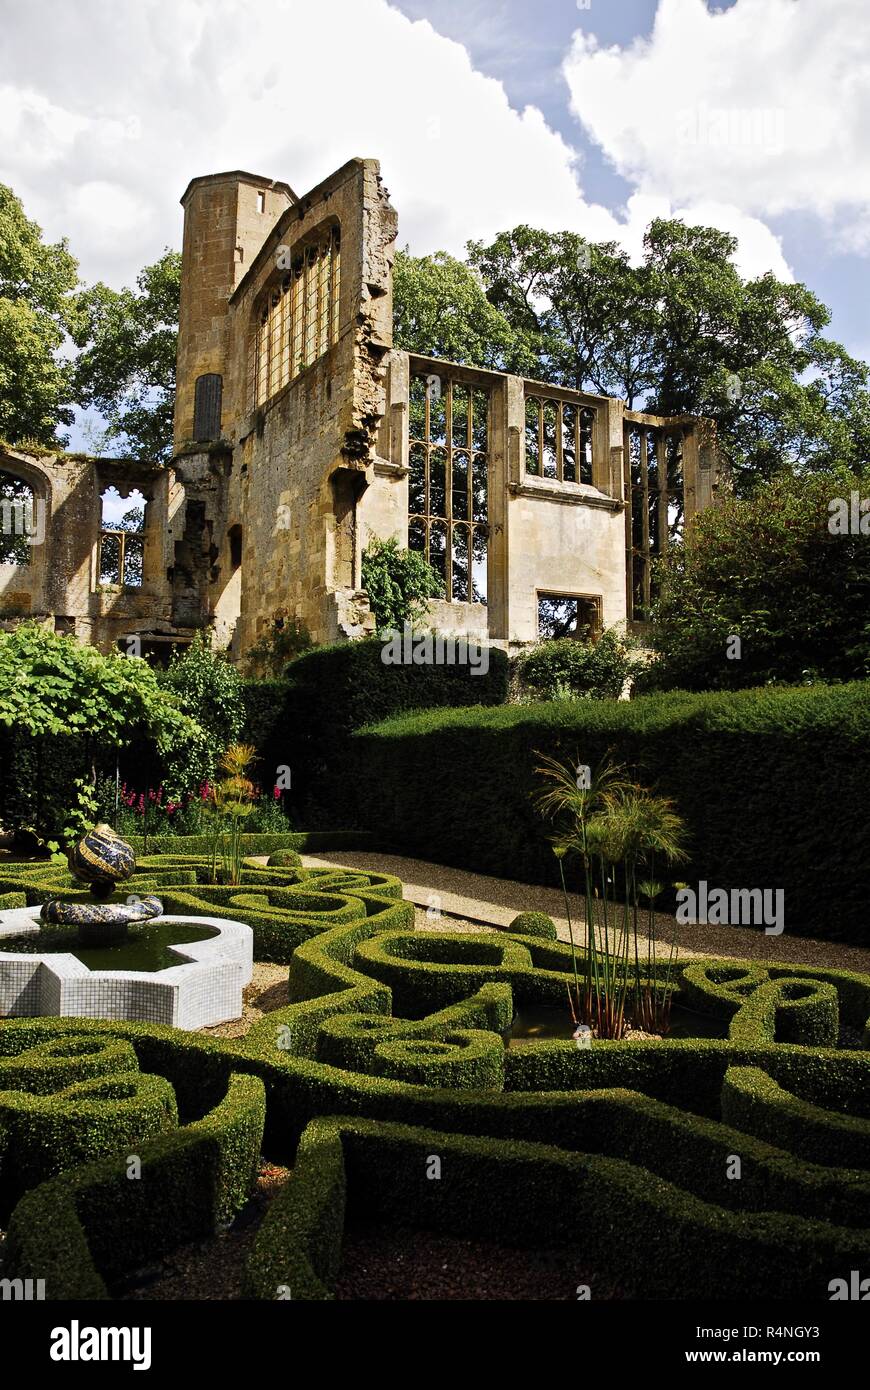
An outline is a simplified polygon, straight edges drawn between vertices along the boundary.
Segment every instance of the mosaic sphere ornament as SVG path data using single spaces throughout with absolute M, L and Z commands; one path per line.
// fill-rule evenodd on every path
M 135 857 L 132 847 L 122 839 L 107 824 L 99 824 L 86 834 L 67 854 L 70 872 L 77 878 L 89 884 L 95 897 L 107 897 L 117 884 L 128 880 L 135 871 Z
M 44 922 L 54 925 L 64 925 L 110 927 L 125 928 L 131 924 L 152 920 L 162 914 L 162 903 L 156 896 L 148 895 L 126 903 L 103 903 L 99 904 L 51 900 L 43 905 L 40 915 Z

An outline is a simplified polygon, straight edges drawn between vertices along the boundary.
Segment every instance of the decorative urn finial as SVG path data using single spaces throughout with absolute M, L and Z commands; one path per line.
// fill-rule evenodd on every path
M 134 874 L 136 866 L 133 848 L 115 833 L 107 824 L 101 823 L 85 834 L 80 841 L 69 850 L 67 856 L 70 872 L 77 878 L 90 885 L 92 894 L 97 900 L 109 897 L 116 885 L 129 879 Z

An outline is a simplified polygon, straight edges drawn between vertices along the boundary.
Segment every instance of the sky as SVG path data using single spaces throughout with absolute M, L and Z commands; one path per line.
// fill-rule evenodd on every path
M 10 184 L 51 241 L 66 235 L 86 282 L 132 284 L 139 269 L 182 241 L 180 196 L 191 177 L 236 167 L 287 181 L 301 195 L 353 155 L 378 158 L 399 219 L 399 241 L 417 255 L 443 249 L 460 256 L 468 239 L 487 238 L 520 222 L 619 242 L 636 258 L 651 217 L 671 215 L 719 227 L 738 237 L 738 265 L 747 276 L 767 271 L 806 282 L 832 310 L 830 334 L 870 360 L 870 0 L 512 0 L 144 0 L 0 0 L 0 181 Z

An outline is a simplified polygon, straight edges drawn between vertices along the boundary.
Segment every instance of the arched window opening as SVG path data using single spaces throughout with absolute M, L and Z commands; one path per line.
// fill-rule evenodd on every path
M 220 439 L 221 431 L 222 399 L 222 376 L 216 373 L 208 373 L 199 376 L 195 383 L 194 414 L 194 440 L 198 442 L 212 442 Z
M 24 567 L 31 563 L 32 547 L 44 539 L 44 526 L 41 502 L 36 498 L 32 488 L 22 479 L 8 472 L 0 471 L 0 564 Z
M 144 566 L 144 524 L 146 500 L 141 492 L 134 490 L 124 499 L 115 487 L 108 487 L 101 495 L 101 522 L 98 572 L 100 585 L 136 588 L 142 587 Z

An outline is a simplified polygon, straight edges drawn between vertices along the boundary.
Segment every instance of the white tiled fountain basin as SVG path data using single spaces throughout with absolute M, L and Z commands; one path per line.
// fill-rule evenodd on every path
M 14 954 L 0 950 L 0 1017 L 31 1016 L 72 1016 L 162 1023 L 189 1030 L 214 1025 L 241 1017 L 243 988 L 251 980 L 253 963 L 253 933 L 249 925 L 221 918 L 165 915 L 154 921 L 216 928 L 219 934 L 206 940 L 167 947 L 179 957 L 179 964 L 153 972 L 121 971 L 92 971 L 73 955 L 54 953 L 44 955 Z M 0 911 L 0 949 L 3 937 L 23 935 L 40 931 L 39 906 Z

